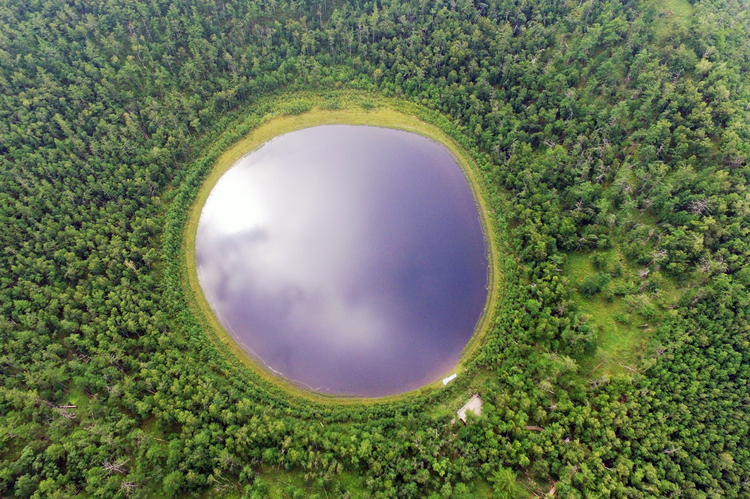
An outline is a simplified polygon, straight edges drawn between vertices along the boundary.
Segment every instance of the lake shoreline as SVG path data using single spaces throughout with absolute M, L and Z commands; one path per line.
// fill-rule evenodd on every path
M 261 117 L 260 124 L 222 153 L 203 181 L 191 205 L 183 232 L 182 247 L 187 272 L 185 286 L 190 307 L 203 325 L 207 337 L 218 347 L 264 380 L 288 393 L 318 402 L 345 403 L 390 402 L 421 395 L 443 386 L 440 380 L 451 373 L 462 373 L 466 368 L 466 362 L 473 357 L 482 342 L 497 311 L 499 292 L 499 257 L 497 253 L 496 228 L 491 218 L 480 173 L 469 153 L 462 148 L 459 143 L 434 125 L 390 108 L 387 101 L 378 103 L 370 109 L 353 106 L 333 110 L 321 109 L 324 101 L 300 114 L 280 115 L 272 111 Z M 303 388 L 294 381 L 274 374 L 244 350 L 217 320 L 201 289 L 195 264 L 195 238 L 202 209 L 215 184 L 236 162 L 276 137 L 294 131 L 317 126 L 335 124 L 376 126 L 413 132 L 432 140 L 447 148 L 462 171 L 472 192 L 480 217 L 488 258 L 488 285 L 487 300 L 472 336 L 464 348 L 456 366 L 420 388 L 382 397 L 364 397 L 357 395 L 333 395 Z

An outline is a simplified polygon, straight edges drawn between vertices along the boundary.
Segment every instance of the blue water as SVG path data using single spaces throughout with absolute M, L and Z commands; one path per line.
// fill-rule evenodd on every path
M 462 171 L 444 146 L 414 133 L 368 126 L 331 125 L 309 128 L 279 136 L 236 163 L 216 184 L 202 211 L 196 241 L 196 260 L 202 291 L 225 329 L 261 364 L 302 386 L 334 394 L 381 396 L 414 389 L 439 378 L 455 365 L 485 306 L 488 262 L 477 206 Z

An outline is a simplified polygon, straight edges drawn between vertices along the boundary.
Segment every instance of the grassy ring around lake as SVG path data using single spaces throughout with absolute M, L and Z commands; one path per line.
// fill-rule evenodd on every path
M 300 114 L 275 116 L 269 113 L 262 118 L 260 124 L 222 153 L 206 176 L 192 201 L 182 235 L 182 251 L 187 272 L 183 274 L 183 283 L 190 308 L 208 338 L 228 359 L 233 366 L 240 363 L 262 379 L 290 394 L 316 402 L 337 403 L 380 402 L 394 401 L 427 393 L 443 386 L 440 379 L 417 389 L 383 397 L 371 398 L 331 395 L 302 388 L 292 381 L 274 374 L 261 365 L 243 349 L 218 321 L 200 285 L 196 266 L 195 241 L 202 209 L 218 180 L 240 159 L 275 137 L 293 131 L 315 126 L 336 124 L 376 126 L 414 132 L 440 143 L 447 148 L 464 173 L 479 211 L 489 262 L 487 298 L 482 315 L 456 366 L 444 374 L 463 373 L 467 360 L 472 358 L 493 323 L 499 301 L 499 289 L 500 269 L 497 252 L 497 228 L 491 216 L 491 210 L 485 198 L 485 190 L 481 173 L 470 155 L 454 140 L 436 126 L 390 108 L 387 104 L 369 109 L 352 106 L 347 108 L 331 110 L 312 108 Z

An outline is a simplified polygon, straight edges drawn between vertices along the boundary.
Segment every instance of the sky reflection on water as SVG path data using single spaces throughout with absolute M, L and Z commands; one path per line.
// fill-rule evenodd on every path
M 201 286 L 220 322 L 246 350 L 289 379 L 328 393 L 380 396 L 417 388 L 440 377 L 457 362 L 459 353 L 471 337 L 486 300 L 487 257 L 477 209 L 464 175 L 444 146 L 416 134 L 377 127 L 330 125 L 296 131 L 276 138 L 238 162 L 218 181 L 203 209 L 196 239 L 196 258 Z

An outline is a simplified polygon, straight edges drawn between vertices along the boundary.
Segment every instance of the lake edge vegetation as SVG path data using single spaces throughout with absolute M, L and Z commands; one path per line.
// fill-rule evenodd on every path
M 568 2 L 564 0 L 243 2 L 212 0 L 138 1 L 34 0 L 2 3 L 0 45 L 0 269 L 0 496 L 29 497 L 525 497 L 744 497 L 750 493 L 750 165 L 750 12 L 741 0 Z M 297 398 L 230 365 L 185 304 L 178 256 L 185 219 L 169 218 L 190 208 L 189 195 L 222 152 L 260 122 L 275 97 L 287 96 L 282 115 L 308 112 L 306 92 L 331 95 L 319 105 L 335 110 L 343 94 L 356 94 L 361 109 L 375 109 L 380 98 L 419 105 L 452 131 L 483 173 L 498 229 L 498 261 L 505 279 L 492 327 L 471 359 L 471 374 L 414 399 L 378 404 L 323 404 Z M 599 354 L 607 340 L 637 329 L 641 359 Z M 484 398 L 483 414 L 460 425 L 450 424 L 455 412 L 473 392 Z
M 435 120 L 434 113 L 407 102 L 400 102 L 361 92 L 329 92 L 321 95 L 309 91 L 277 96 L 263 108 L 272 110 L 259 117 L 255 114 L 243 118 L 238 128 L 242 130 L 250 123 L 257 125 L 237 140 L 237 133 L 225 133 L 228 141 L 235 140 L 232 145 L 225 148 L 208 173 L 200 172 L 206 176 L 195 193 L 187 192 L 187 196 L 193 200 L 186 216 L 179 211 L 186 205 L 182 202 L 175 203 L 169 217 L 172 221 L 185 219 L 180 253 L 166 255 L 166 261 L 180 262 L 169 267 L 171 272 L 182 274 L 183 288 L 192 312 L 196 315 L 214 344 L 227 355 L 232 355 L 266 381 L 273 383 L 295 396 L 310 399 L 319 403 L 381 403 L 415 397 L 431 389 L 439 389 L 443 386 L 439 378 L 419 389 L 384 397 L 366 398 L 351 396 L 334 396 L 305 389 L 270 372 L 238 345 L 216 319 L 198 281 L 195 259 L 195 238 L 202 209 L 216 183 L 239 159 L 256 150 L 274 137 L 297 130 L 320 125 L 339 124 L 378 126 L 417 133 L 439 143 L 449 151 L 464 174 L 476 203 L 487 247 L 489 269 L 487 301 L 481 318 L 457 365 L 444 375 L 465 371 L 465 362 L 470 362 L 499 311 L 497 305 L 503 278 L 498 261 L 497 248 L 498 231 L 494 220 L 503 218 L 495 214 L 485 198 L 484 178 L 479 177 L 475 161 L 445 129 L 425 120 Z M 373 104 L 365 109 L 360 105 L 363 101 Z M 336 109 L 327 109 L 334 101 Z M 204 163 L 198 163 L 198 168 L 205 167 Z M 224 343 L 220 348 L 216 342 Z

